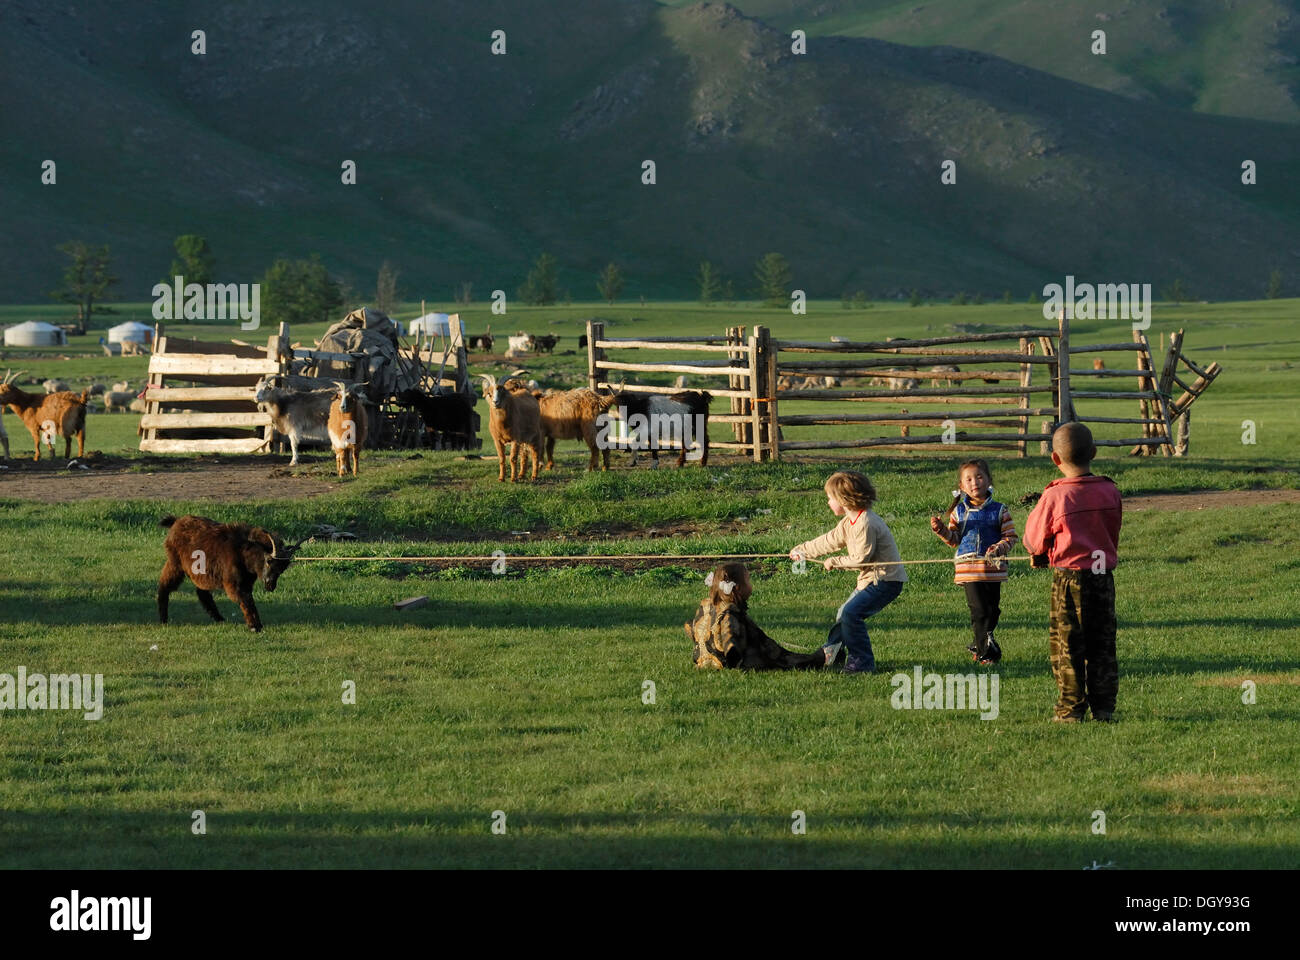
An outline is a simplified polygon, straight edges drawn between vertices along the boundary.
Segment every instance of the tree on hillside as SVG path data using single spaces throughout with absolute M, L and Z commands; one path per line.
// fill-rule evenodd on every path
M 331 313 L 343 304 L 339 284 L 328 274 L 318 255 L 314 254 L 310 259 L 293 261 L 283 258 L 276 260 L 263 276 L 261 283 L 262 306 L 269 322 L 277 325 L 282 322 L 295 323 L 315 323 L 329 320 Z
M 1281 297 L 1282 279 L 1281 271 L 1276 269 L 1271 272 L 1265 296 L 1269 299 L 1277 299 Z
M 172 260 L 168 276 L 161 281 L 170 286 L 178 275 L 183 277 L 185 284 L 194 283 L 205 285 L 213 281 L 213 259 L 206 238 L 198 235 L 189 234 L 178 236 L 174 242 L 176 257 Z
M 540 254 L 519 291 L 519 298 L 529 305 L 544 305 L 555 304 L 557 297 L 557 260 L 553 255 L 544 252 Z
M 1164 299 L 1171 301 L 1177 304 L 1181 304 L 1191 299 L 1191 296 L 1185 288 L 1182 278 L 1180 277 L 1174 279 L 1173 283 L 1162 292 Z
M 119 282 L 119 278 L 109 273 L 110 250 L 108 245 L 96 246 L 79 241 L 72 241 L 59 245 L 56 249 L 70 257 L 72 261 L 65 269 L 60 287 L 49 295 L 57 301 L 77 304 L 78 311 L 77 321 L 80 334 L 86 333 L 91 314 L 96 310 L 95 302 L 112 298 L 108 288 Z
M 611 261 L 597 277 L 596 285 L 599 293 L 606 302 L 612 305 L 621 295 L 624 287 L 624 277 L 619 267 Z
M 917 307 L 922 304 L 923 300 L 916 288 L 912 288 L 909 295 L 909 307 Z
M 398 308 L 399 300 L 397 282 L 399 271 L 386 259 L 381 265 L 378 273 L 375 300 L 375 308 L 389 316 Z
M 721 292 L 721 278 L 717 266 L 706 260 L 701 262 L 696 280 L 700 291 L 699 299 L 702 304 L 710 305 L 717 299 Z
M 778 253 L 768 253 L 756 263 L 755 274 L 759 294 L 765 305 L 779 307 L 787 305 L 789 301 L 792 279 L 791 269 L 785 257 Z

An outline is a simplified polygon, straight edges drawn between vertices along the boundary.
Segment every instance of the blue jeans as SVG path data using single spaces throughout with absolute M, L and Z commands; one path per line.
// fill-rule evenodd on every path
M 856 589 L 838 611 L 835 624 L 831 628 L 827 644 L 843 641 L 850 662 L 855 662 L 864 670 L 874 670 L 874 656 L 865 620 L 879 611 L 899 596 L 904 584 L 897 581 L 881 581 L 862 589 Z

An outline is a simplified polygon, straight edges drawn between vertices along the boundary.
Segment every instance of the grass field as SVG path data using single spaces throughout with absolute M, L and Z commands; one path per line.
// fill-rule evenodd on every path
M 139 499 L 46 503 L 8 498 L 0 470 L 0 671 L 103 673 L 106 704 L 98 722 L 71 711 L 0 712 L 0 867 L 1078 867 L 1111 861 L 1118 869 L 1293 867 L 1300 852 L 1295 726 L 1300 710 L 1299 534 L 1294 503 L 1218 508 L 1202 491 L 1297 488 L 1297 301 L 1159 307 L 1150 336 L 1184 327 L 1188 355 L 1226 370 L 1195 408 L 1191 458 L 1143 461 L 1112 451 L 1099 466 L 1130 497 L 1184 493 L 1178 508 L 1127 511 L 1117 571 L 1121 723 L 1064 727 L 1048 722 L 1056 690 L 1046 661 L 1047 574 L 1016 563 L 1003 595 L 1000 715 L 891 709 L 893 673 L 967 671 L 965 602 L 942 565 L 915 566 L 902 597 L 870 624 L 879 667 L 874 677 L 697 673 L 682 627 L 703 595 L 704 563 L 626 571 L 586 563 L 544 572 L 508 562 L 504 576 L 470 564 L 439 571 L 392 561 L 291 565 L 274 594 L 255 594 L 268 629 L 255 636 L 239 623 L 208 624 L 188 586 L 172 597 L 172 624 L 158 626 L 153 604 L 165 512 L 261 523 L 297 540 L 323 521 L 356 531 L 358 543 L 310 543 L 303 554 L 777 553 L 832 526 L 820 485 L 837 465 L 868 471 L 882 494 L 879 506 L 908 560 L 945 556 L 926 519 L 948 502 L 958 456 L 888 454 L 754 465 L 722 457 L 705 469 L 627 470 L 584 476 L 585 450 L 563 443 L 556 471 L 536 485 L 497 485 L 494 465 L 434 452 L 371 454 L 357 480 L 333 481 L 328 452 L 307 453 L 301 473 L 333 485 L 315 499 L 277 500 L 271 477 L 232 502 L 205 501 L 199 468 L 192 499 L 148 500 L 150 478 L 142 473 Z M 1042 323 L 1031 306 L 842 309 L 820 302 L 802 319 L 777 311 L 678 304 L 521 310 L 498 328 L 578 336 L 583 316 L 610 318 L 614 336 L 708 331 L 768 321 L 777 335 L 935 335 L 954 323 Z M 755 563 L 754 619 L 790 648 L 814 648 L 852 585 L 849 575 Z M 1016 502 L 1057 475 L 1043 458 L 996 457 L 994 485 L 1022 531 L 1027 508 Z M 129 363 L 72 347 L 69 360 L 4 357 L 41 376 L 123 379 Z M 94 415 L 88 447 L 130 457 L 136 417 Z M 584 357 L 558 354 L 529 367 L 538 380 L 575 384 Z M 1128 335 L 1082 325 L 1076 339 L 1100 343 Z M 31 453 L 24 431 L 7 415 L 15 456 Z M 431 605 L 400 614 L 390 604 L 423 593 Z M 1257 444 L 1241 444 L 1242 419 L 1256 421 Z M 807 835 L 791 834 L 793 811 L 806 812 Z M 192 811 L 205 811 L 207 835 L 191 833 Z M 470 330 L 482 330 L 487 311 L 466 310 Z M 1256 703 L 1243 704 L 1242 679 L 1257 683 Z M 0 309 L 0 324 L 31 315 L 17 307 Z M 507 833 L 492 833 L 493 811 L 505 812 Z M 356 683 L 356 705 L 341 702 L 344 682 Z M 1093 833 L 1095 810 L 1106 813 L 1106 834 Z M 644 681 L 655 682 L 655 703 L 642 702 Z

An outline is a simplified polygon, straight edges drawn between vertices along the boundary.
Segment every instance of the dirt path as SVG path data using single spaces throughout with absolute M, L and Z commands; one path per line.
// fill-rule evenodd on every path
M 90 469 L 69 469 L 61 457 L 51 461 L 9 460 L 0 465 L 0 497 L 47 503 L 59 503 L 87 499 L 197 499 L 231 503 L 259 499 L 302 499 L 318 496 L 337 488 L 333 482 L 310 474 L 316 467 L 290 468 L 258 458 L 206 457 L 182 461 L 170 457 L 118 458 L 91 454 L 83 461 Z M 1300 503 L 1300 489 L 1259 489 L 1176 493 L 1125 497 L 1125 512 L 1148 510 L 1190 510 Z M 625 533 L 653 536 L 675 537 L 702 531 L 697 523 L 663 524 L 656 530 L 608 530 L 567 537 L 571 540 L 603 539 Z M 724 520 L 721 525 L 708 528 L 709 533 L 740 531 L 744 524 Z
M 205 458 L 179 463 L 173 458 L 152 458 L 125 460 L 109 457 L 87 458 L 89 469 L 67 469 L 66 461 L 7 461 L 0 470 L 0 497 L 47 503 L 59 503 L 90 499 L 191 499 L 224 502 L 241 502 L 253 499 L 305 499 L 331 491 L 335 485 L 320 479 L 294 475 L 294 470 L 267 462 L 243 462 L 221 458 Z

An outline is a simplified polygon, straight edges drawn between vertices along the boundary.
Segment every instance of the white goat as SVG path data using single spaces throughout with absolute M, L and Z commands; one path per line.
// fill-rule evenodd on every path
M 337 394 L 336 389 L 296 390 L 282 388 L 279 384 L 283 382 L 280 377 L 264 377 L 257 385 L 254 399 L 260 407 L 270 413 L 275 430 L 288 438 L 291 450 L 291 465 L 298 465 L 298 446 L 303 443 L 329 444 L 328 424 L 330 408 Z

